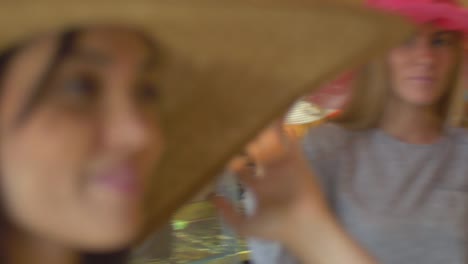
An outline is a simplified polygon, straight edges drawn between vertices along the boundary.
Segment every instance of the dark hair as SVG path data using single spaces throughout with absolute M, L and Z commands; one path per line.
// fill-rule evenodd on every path
M 27 102 L 21 111 L 17 118 L 17 125 L 22 123 L 33 111 L 37 107 L 44 97 L 45 93 L 45 86 L 52 76 L 53 72 L 70 52 L 73 48 L 75 40 L 79 33 L 80 30 L 74 29 L 63 32 L 60 36 L 59 46 L 52 59 L 49 64 L 49 66 L 46 71 L 38 82 L 35 90 L 34 88 L 32 95 L 28 98 Z M 8 49 L 0 55 L 0 85 L 3 83 L 7 69 L 12 57 L 24 47 L 19 45 Z M 0 93 L 1 95 L 1 88 Z
M 18 48 L 17 47 L 13 47 L 0 54 L 0 85 L 2 84 L 4 79 L 6 70 L 7 68 L 7 64 L 8 64 Z M 5 237 L 5 229 L 7 225 L 7 222 L 4 216 L 3 207 L 3 205 L 1 205 L 0 210 L 0 237 Z M 1 242 L 0 247 L 0 263 L 5 263 L 6 257 L 4 250 L 2 250 L 4 241 L 0 241 Z
M 18 117 L 15 125 L 19 125 L 25 121 L 44 98 L 46 91 L 45 87 L 50 80 L 54 71 L 63 61 L 66 57 L 73 49 L 77 38 L 80 32 L 80 29 L 73 29 L 64 32 L 60 35 L 59 46 L 49 64 L 49 66 L 37 84 L 32 94 L 28 99 L 26 104 L 21 111 Z M 114 252 L 104 253 L 89 253 L 85 252 L 81 254 L 82 259 L 81 262 L 85 264 L 122 264 L 127 262 L 129 258 L 129 249 L 123 249 Z M 19 45 L 11 48 L 0 54 L 0 97 L 2 92 L 1 87 L 5 78 L 5 73 L 12 58 L 16 54 L 24 47 Z M 0 232 L 9 225 L 8 224 L 2 212 L 0 210 Z M 0 262 L 5 263 L 6 256 L 5 255 L 4 249 L 0 248 Z M 1 238 L 4 235 L 0 233 Z
M 4 52 L 0 54 L 0 85 L 2 84 L 4 79 L 6 70 L 7 70 L 7 66 L 11 59 L 17 52 L 20 48 L 20 46 L 15 46 L 13 47 L 8 49 Z
M 61 63 L 64 59 L 72 50 L 76 39 L 80 30 L 74 29 L 63 32 L 60 36 L 60 39 L 58 48 L 49 64 L 49 66 L 46 71 L 37 84 L 37 88 L 33 90 L 33 94 L 29 98 L 25 106 L 20 113 L 17 120 L 20 124 L 29 116 L 36 106 L 38 106 L 44 97 L 45 93 L 45 86 L 50 80 L 52 76 L 53 72 Z

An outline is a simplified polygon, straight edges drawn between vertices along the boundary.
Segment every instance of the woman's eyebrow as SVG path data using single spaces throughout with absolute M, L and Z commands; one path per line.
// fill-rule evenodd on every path
M 80 48 L 71 52 L 68 59 L 81 63 L 92 64 L 98 67 L 106 67 L 110 65 L 114 62 L 112 57 L 98 50 L 89 48 Z M 157 59 L 156 61 L 156 56 L 151 54 L 144 59 L 138 67 L 141 72 L 147 72 L 152 70 L 158 66 Z
M 112 64 L 113 61 L 111 57 L 97 50 L 89 48 L 78 48 L 74 50 L 73 50 L 69 56 L 70 59 L 75 60 L 79 62 L 90 64 L 93 64 L 100 67 L 105 67 L 111 64 Z
M 456 34 L 456 32 L 455 31 L 441 30 L 440 31 L 436 31 L 434 34 L 434 36 L 440 37 L 447 36 L 455 36 Z

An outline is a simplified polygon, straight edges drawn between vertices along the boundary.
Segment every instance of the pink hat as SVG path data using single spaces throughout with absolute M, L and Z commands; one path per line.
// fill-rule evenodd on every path
M 465 9 L 454 0 L 367 0 L 368 6 L 381 10 L 389 11 L 406 17 L 417 23 L 421 24 L 430 22 L 434 23 L 440 27 L 450 30 L 460 31 L 468 35 L 468 10 Z

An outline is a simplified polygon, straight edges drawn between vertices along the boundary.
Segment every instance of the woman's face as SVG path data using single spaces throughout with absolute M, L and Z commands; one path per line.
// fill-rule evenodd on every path
M 447 91 L 451 73 L 454 71 L 457 59 L 458 38 L 456 33 L 439 29 L 431 26 L 427 26 L 403 44 L 395 48 L 390 52 L 389 59 L 389 65 L 392 88 L 392 94 L 399 100 L 411 105 L 420 106 L 431 106 L 437 104 L 441 98 Z
M 80 32 L 71 49 L 58 64 L 51 67 L 51 63 L 60 43 L 58 36 L 49 36 L 38 39 L 25 47 L 13 57 L 9 64 L 1 85 L 0 122 L 0 145 L 1 191 L 6 216 L 19 230 L 76 248 L 104 250 L 126 246 L 138 233 L 142 223 L 142 200 L 146 187 L 145 182 L 152 172 L 163 150 L 163 143 L 158 118 L 158 100 L 156 59 L 151 46 L 140 34 L 130 30 L 110 27 L 101 27 Z M 44 94 L 41 100 L 25 117 L 21 117 L 37 89 L 42 89 Z M 42 80 L 49 68 L 53 69 L 49 80 Z

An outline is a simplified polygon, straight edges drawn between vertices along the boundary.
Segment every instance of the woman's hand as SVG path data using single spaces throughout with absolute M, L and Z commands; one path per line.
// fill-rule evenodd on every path
M 233 205 L 226 199 L 222 197 L 215 197 L 215 204 L 226 222 L 241 236 L 258 238 L 277 241 L 281 242 L 294 254 L 305 263 L 375 263 L 349 237 L 339 225 L 328 207 L 324 196 L 312 170 L 305 157 L 297 141 L 292 140 L 284 134 L 281 123 L 277 122 L 262 133 L 251 143 L 247 147 L 245 156 L 234 158 L 229 165 L 230 169 L 236 172 L 242 184 L 254 195 L 256 202 L 255 212 L 251 215 L 247 216 L 237 211 Z
M 234 158 L 228 167 L 235 171 L 243 185 L 254 194 L 256 201 L 256 209 L 254 214 L 247 217 L 236 211 L 232 205 L 225 199 L 221 197 L 216 197 L 216 204 L 225 219 L 240 235 L 287 242 L 295 238 L 296 234 L 290 231 L 297 228 L 299 233 L 304 225 L 309 226 L 315 222 L 322 221 L 329 218 L 330 214 L 321 190 L 297 142 L 287 137 L 283 132 L 281 123 L 277 122 L 266 130 L 255 140 L 247 146 L 246 156 Z

